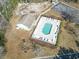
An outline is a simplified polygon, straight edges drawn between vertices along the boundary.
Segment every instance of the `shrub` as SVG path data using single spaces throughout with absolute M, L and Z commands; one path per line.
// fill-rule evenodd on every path
M 0 4 L 0 11 L 3 16 L 4 16 L 7 21 L 9 21 L 10 17 L 12 16 L 12 12 L 16 7 L 16 5 L 20 2 L 25 2 L 25 0 L 8 0 L 2 7 Z
M 4 46 L 4 41 L 5 43 L 4 38 L 4 32 L 2 31 L 0 31 L 0 46 Z

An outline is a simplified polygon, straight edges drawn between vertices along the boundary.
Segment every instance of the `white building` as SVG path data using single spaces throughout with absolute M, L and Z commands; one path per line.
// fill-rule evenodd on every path
M 59 31 L 61 21 L 59 20 L 47 17 L 43 17 L 43 15 L 40 19 L 36 28 L 32 35 L 32 40 L 36 41 L 36 42 L 39 41 L 50 44 L 55 45 L 56 45 L 57 39 L 57 38 Z M 38 43 L 39 43 L 40 42 L 38 42 Z

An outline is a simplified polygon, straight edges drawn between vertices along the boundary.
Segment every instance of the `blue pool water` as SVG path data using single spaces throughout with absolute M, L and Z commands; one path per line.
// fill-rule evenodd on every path
M 50 34 L 52 26 L 52 24 L 50 23 L 45 23 L 43 28 L 42 31 L 45 35 L 46 35 Z

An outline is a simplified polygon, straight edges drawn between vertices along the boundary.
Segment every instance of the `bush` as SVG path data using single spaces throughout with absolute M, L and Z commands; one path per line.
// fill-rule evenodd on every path
M 2 7 L 0 4 L 0 11 L 3 16 L 4 16 L 7 21 L 9 21 L 10 17 L 12 16 L 12 12 L 16 7 L 16 5 L 20 2 L 25 2 L 25 0 L 8 0 Z
M 4 46 L 5 41 L 4 40 L 4 32 L 2 31 L 0 31 L 0 46 Z
M 79 28 L 79 24 L 75 24 L 75 27 Z

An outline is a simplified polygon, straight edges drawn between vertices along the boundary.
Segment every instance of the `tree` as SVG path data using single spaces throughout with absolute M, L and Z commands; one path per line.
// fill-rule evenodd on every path
M 77 3 L 79 1 L 77 0 L 65 0 L 65 2 L 73 2 Z
M 73 0 L 73 2 L 77 3 L 79 1 L 77 0 Z
M 4 46 L 4 41 L 5 43 L 4 38 L 4 32 L 2 31 L 0 31 L 0 46 Z
M 27 0 L 8 0 L 2 7 L 0 4 L 0 11 L 3 16 L 4 16 L 7 21 L 9 21 L 9 20 L 12 15 L 13 10 L 14 10 L 19 2 L 25 2 Z

